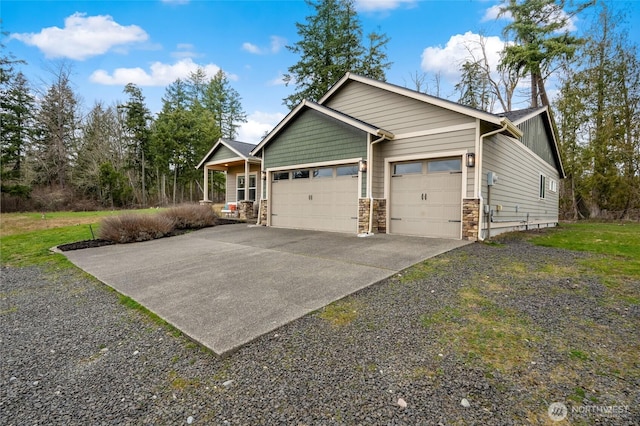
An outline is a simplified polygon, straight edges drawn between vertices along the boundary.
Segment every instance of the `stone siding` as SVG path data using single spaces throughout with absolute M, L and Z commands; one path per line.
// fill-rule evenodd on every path
M 478 237 L 480 213 L 479 208 L 479 199 L 463 199 L 462 226 L 462 239 L 466 240 L 477 241 Z
M 242 220 L 248 220 L 255 219 L 254 208 L 254 201 L 238 201 L 239 218 Z
M 373 227 L 372 232 L 377 233 L 386 233 L 386 199 L 373 199 Z M 367 198 L 360 198 L 358 204 L 358 234 L 368 232 L 369 226 L 370 200 Z
M 267 224 L 267 210 L 268 200 L 266 199 L 262 199 L 260 200 L 259 211 L 259 218 L 260 216 L 259 222 L 261 225 L 266 226 Z

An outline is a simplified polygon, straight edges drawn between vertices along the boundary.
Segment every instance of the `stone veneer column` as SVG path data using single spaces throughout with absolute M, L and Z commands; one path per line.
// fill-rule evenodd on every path
M 373 199 L 373 226 L 372 232 L 377 233 L 386 233 L 386 199 Z M 367 198 L 360 198 L 358 206 L 358 233 L 363 233 L 368 232 L 369 226 L 370 204 L 370 200 Z
M 374 218 L 377 220 L 374 220 L 374 225 L 376 232 L 382 234 L 386 233 L 386 218 L 387 220 L 386 213 L 387 215 L 386 206 L 386 199 L 374 199 Z
M 364 233 L 368 231 L 369 223 L 369 217 L 370 203 L 368 198 L 360 198 L 358 202 L 358 234 Z
M 463 199 L 462 226 L 462 238 L 466 240 L 476 241 L 478 240 L 480 212 L 479 210 L 480 200 L 476 199 Z
M 253 209 L 254 202 L 252 201 L 240 201 L 238 206 L 239 214 L 239 218 L 242 220 L 249 220 L 254 218 L 254 214 Z
M 266 199 L 261 199 L 260 201 L 259 208 L 260 224 L 264 226 L 268 225 L 267 224 L 267 204 L 268 200 Z

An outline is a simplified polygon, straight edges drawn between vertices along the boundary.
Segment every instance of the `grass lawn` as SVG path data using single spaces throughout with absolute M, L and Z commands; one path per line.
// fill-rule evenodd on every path
M 590 259 L 580 262 L 586 271 L 599 275 L 609 290 L 615 292 L 624 300 L 633 304 L 640 304 L 640 296 L 637 292 L 634 285 L 640 278 L 640 223 L 617 224 L 611 223 L 577 223 L 564 225 L 559 228 L 532 239 L 535 244 L 542 246 L 589 252 L 595 254 Z
M 103 217 L 126 213 L 136 213 L 145 214 L 157 212 L 157 208 L 140 210 L 77 212 L 25 213 L 1 213 L 0 218 L 0 261 L 2 265 L 13 266 L 26 266 L 38 264 L 47 264 L 60 267 L 71 265 L 64 256 L 49 252 L 50 248 L 63 244 L 92 239 L 93 235 L 97 236 L 100 221 Z

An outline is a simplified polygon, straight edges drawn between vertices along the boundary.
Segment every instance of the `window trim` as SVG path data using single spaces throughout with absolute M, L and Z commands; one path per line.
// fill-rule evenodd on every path
M 546 195 L 547 177 L 543 173 L 539 173 L 539 199 L 542 200 L 546 199 Z
M 249 173 L 249 177 L 248 182 L 246 178 L 245 179 L 245 184 L 243 188 L 240 188 L 239 183 L 240 178 L 245 176 L 245 173 L 241 173 L 236 175 L 236 202 L 243 201 L 256 201 L 258 197 L 258 191 L 257 193 L 258 184 L 257 173 Z M 247 194 L 247 190 L 250 197 L 251 191 L 252 189 L 254 192 L 254 199 L 246 198 Z M 242 191 L 246 194 L 244 195 L 241 200 L 240 195 L 240 191 Z M 254 179 L 254 186 L 250 185 L 252 176 Z

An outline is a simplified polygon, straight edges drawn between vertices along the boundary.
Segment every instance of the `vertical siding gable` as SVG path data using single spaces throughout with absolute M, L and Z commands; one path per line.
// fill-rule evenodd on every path
M 325 105 L 351 116 L 398 134 L 427 130 L 475 122 L 473 117 L 462 114 L 402 95 L 355 81 L 350 81 L 328 100 Z
M 557 162 L 553 153 L 553 143 L 548 136 L 548 135 L 545 123 L 541 115 L 538 115 L 522 123 L 518 126 L 523 132 L 521 142 L 535 153 L 546 162 L 560 171 L 560 166 Z
M 324 115 L 316 111 L 307 109 L 300 114 L 265 147 L 264 163 L 265 168 L 280 167 L 284 166 L 356 158 L 366 158 L 367 148 L 367 133 Z
M 230 149 L 224 145 L 220 145 L 213 154 L 208 158 L 206 162 L 220 161 L 239 158 L 238 154 L 234 152 Z

